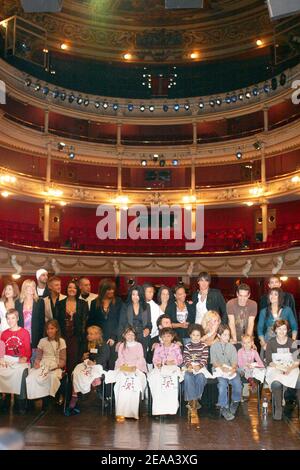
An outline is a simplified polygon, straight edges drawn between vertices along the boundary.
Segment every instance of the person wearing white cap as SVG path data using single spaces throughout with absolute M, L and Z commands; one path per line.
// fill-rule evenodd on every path
M 37 293 L 40 298 L 44 298 L 48 296 L 49 296 L 50 293 L 47 285 L 48 277 L 48 273 L 46 269 L 42 268 L 36 271 L 37 287 Z

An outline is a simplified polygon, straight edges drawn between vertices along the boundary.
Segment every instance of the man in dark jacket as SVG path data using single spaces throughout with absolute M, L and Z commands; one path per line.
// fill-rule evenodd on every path
M 220 315 L 222 324 L 228 324 L 228 319 L 226 309 L 226 303 L 222 294 L 219 289 L 214 289 L 210 288 L 211 278 L 210 274 L 207 272 L 200 272 L 197 281 L 199 288 L 199 290 L 193 294 L 192 299 L 193 303 L 195 307 L 196 311 L 195 324 L 201 324 L 204 316 L 207 311 L 212 310 L 217 311 Z

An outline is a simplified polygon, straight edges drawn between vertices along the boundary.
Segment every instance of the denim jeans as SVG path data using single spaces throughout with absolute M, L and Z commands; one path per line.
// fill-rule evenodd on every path
M 228 408 L 229 404 L 228 393 L 228 385 L 230 384 L 232 387 L 232 394 L 231 398 L 233 402 L 234 401 L 239 402 L 241 399 L 242 387 L 241 380 L 239 374 L 238 374 L 232 379 L 227 379 L 220 377 L 218 379 L 218 389 L 219 393 L 218 400 L 218 406 Z
M 195 374 L 186 371 L 184 377 L 184 388 L 185 400 L 187 401 L 200 399 L 203 393 L 204 388 L 207 382 L 207 380 L 205 376 L 201 373 L 195 375 Z

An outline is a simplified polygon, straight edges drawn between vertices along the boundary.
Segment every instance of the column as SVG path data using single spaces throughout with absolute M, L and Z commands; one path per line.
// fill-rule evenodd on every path
M 193 122 L 193 145 L 197 145 L 197 122 Z
M 268 132 L 269 128 L 269 123 L 268 108 L 266 107 L 263 108 L 264 118 L 264 131 L 267 132 Z
M 268 215 L 267 206 L 267 202 L 263 202 L 262 206 L 261 204 L 262 216 L 262 226 L 263 238 L 263 242 L 265 242 L 267 241 L 268 233 Z
M 120 123 L 118 123 L 117 126 L 117 146 L 120 146 L 121 144 L 121 138 L 122 134 L 121 132 L 122 128 L 122 124 Z
M 44 218 L 43 235 L 44 241 L 49 241 L 49 237 L 50 219 L 50 205 L 49 201 L 45 201 L 44 206 Z
M 44 133 L 47 134 L 48 134 L 49 128 L 49 110 L 47 109 L 45 110 L 44 123 Z
M 46 182 L 48 185 L 51 181 L 51 144 L 49 141 L 47 144 L 47 157 L 46 174 Z
M 262 186 L 264 186 L 266 182 L 266 169 L 265 152 L 265 146 L 266 145 L 262 144 L 261 155 L 261 180 Z
M 191 174 L 191 194 L 194 195 L 195 193 L 195 185 L 196 187 L 195 180 L 195 161 L 194 157 L 192 157 Z
M 117 184 L 118 193 L 119 195 L 122 191 L 122 162 L 121 158 L 119 158 L 118 163 L 118 167 Z

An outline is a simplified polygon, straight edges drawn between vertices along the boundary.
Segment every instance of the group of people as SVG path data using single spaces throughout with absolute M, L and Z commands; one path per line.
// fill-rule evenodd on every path
M 48 406 L 49 397 L 57 397 L 63 375 L 68 375 L 73 388 L 65 414 L 69 416 L 79 413 L 78 401 L 80 394 L 90 393 L 91 387 L 100 393 L 100 388 L 114 383 L 116 417 L 120 422 L 127 418 L 139 418 L 139 402 L 144 395 L 148 382 L 151 395 L 153 415 L 176 414 L 179 406 L 178 397 L 179 383 L 183 382 L 184 395 L 190 415 L 196 416 L 207 381 L 217 381 L 219 413 L 228 421 L 234 419 L 241 400 L 247 397 L 258 381 L 269 385 L 274 397 L 274 419 L 282 419 L 282 394 L 285 387 L 296 390 L 297 401 L 300 399 L 299 363 L 295 343 L 298 331 L 298 320 L 293 296 L 282 290 L 279 276 L 271 276 L 268 281 L 269 292 L 261 298 L 259 317 L 257 303 L 251 299 L 250 287 L 244 282 L 237 287 L 236 297 L 226 303 L 220 290 L 211 288 L 211 275 L 202 271 L 197 279 L 198 289 L 188 301 L 184 284 L 179 284 L 172 290 L 166 286 L 160 286 L 154 302 L 155 288 L 149 283 L 131 286 L 124 302 L 116 295 L 116 283 L 109 279 L 101 279 L 97 295 L 92 293 L 90 281 L 85 277 L 68 282 L 65 296 L 61 292 L 61 279 L 55 275 L 49 279 L 46 269 L 39 269 L 36 274 L 37 283 L 27 278 L 22 284 L 20 293 L 16 283 L 10 282 L 4 288 L 0 304 L 0 391 L 3 412 L 9 408 L 11 395 L 15 395 L 14 405 L 16 412 L 25 413 L 28 400 L 43 399 L 43 408 Z M 260 345 L 260 355 L 254 341 L 256 329 Z M 232 389 L 230 402 L 228 390 L 230 384 Z

